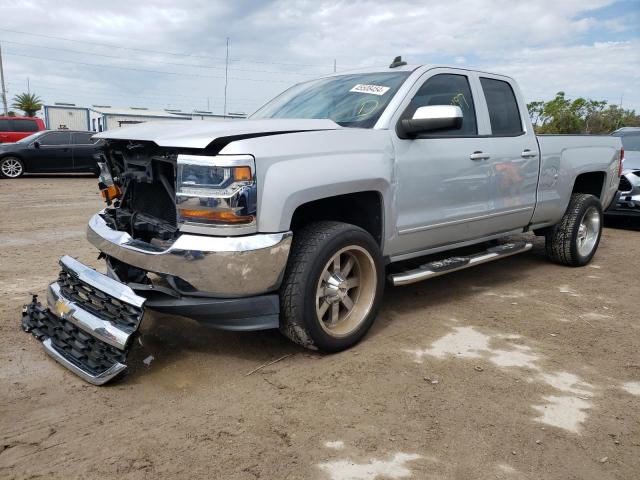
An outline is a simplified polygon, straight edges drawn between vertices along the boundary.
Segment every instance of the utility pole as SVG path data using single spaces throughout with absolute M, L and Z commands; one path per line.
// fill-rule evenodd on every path
M 227 114 L 227 97 L 228 75 L 229 53 L 229 37 L 227 37 L 226 40 L 226 55 L 225 72 L 225 76 L 224 99 L 224 109 L 223 114 L 225 118 Z
M 2 90 L 1 92 L 4 112 L 4 115 L 7 116 L 8 114 L 8 109 L 5 84 L 3 68 L 1 44 L 0 45 L 0 86 Z
M 27 79 L 27 93 L 30 94 L 30 80 L 28 76 Z
M 207 97 L 207 111 L 210 111 L 210 99 L 211 98 Z
M 336 73 L 337 62 L 336 59 L 334 59 L 333 72 Z

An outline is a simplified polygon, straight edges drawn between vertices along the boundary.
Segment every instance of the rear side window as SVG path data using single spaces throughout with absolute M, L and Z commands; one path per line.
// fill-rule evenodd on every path
M 92 137 L 93 133 L 87 133 L 81 132 L 79 133 L 73 133 L 72 136 L 72 143 L 75 144 L 92 144 L 97 142 L 91 140 L 91 135 Z
M 9 120 L 4 120 L 0 119 L 0 131 L 2 132 L 6 132 L 10 131 L 9 122 Z
M 40 137 L 38 140 L 41 145 L 45 145 L 49 146 L 56 145 L 65 145 L 70 143 L 70 132 L 53 132 Z
M 492 134 L 498 136 L 520 135 L 523 131 L 518 105 L 515 95 L 509 83 L 504 81 L 480 77 L 480 80 L 487 104 L 490 119 Z
M 32 120 L 9 120 L 11 131 L 16 132 L 35 132 L 39 131 L 36 121 Z
M 458 129 L 443 130 L 434 133 L 434 136 L 473 136 L 477 135 L 477 125 L 473 99 L 467 77 L 463 75 L 451 74 L 438 74 L 428 79 L 419 89 L 403 114 L 402 118 L 412 118 L 417 108 L 425 106 L 442 105 L 450 105 L 459 106 L 463 113 L 463 119 L 462 126 Z

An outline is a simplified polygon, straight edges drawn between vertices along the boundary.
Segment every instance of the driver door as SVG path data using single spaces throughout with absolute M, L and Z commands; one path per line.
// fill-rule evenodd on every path
M 73 157 L 70 142 L 71 136 L 70 132 L 60 131 L 54 131 L 38 137 L 36 141 L 31 146 L 31 169 L 35 172 L 65 172 L 73 170 Z M 37 141 L 38 147 L 35 144 Z
M 398 190 L 396 196 L 397 228 L 393 251 L 407 254 L 482 237 L 494 233 L 491 222 L 481 221 L 491 216 L 493 200 L 490 187 L 492 182 L 491 149 L 491 138 L 481 135 L 484 124 L 478 122 L 475 84 L 477 79 L 468 74 L 440 69 L 423 81 L 410 96 L 411 100 L 404 108 L 400 118 L 411 118 L 416 109 L 423 106 L 440 105 L 458 105 L 463 113 L 462 125 L 457 129 L 442 130 L 403 140 L 394 134 L 393 140 L 396 153 Z

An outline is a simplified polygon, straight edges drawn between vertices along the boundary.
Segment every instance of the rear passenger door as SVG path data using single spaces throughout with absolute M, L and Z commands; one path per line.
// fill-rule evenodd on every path
M 491 134 L 491 157 L 489 161 L 492 171 L 490 185 L 494 215 L 501 220 L 501 229 L 514 229 L 526 226 L 530 221 L 535 206 L 539 167 L 539 149 L 535 135 L 531 129 L 527 130 L 528 124 L 524 119 L 528 115 L 525 105 L 518 104 L 517 85 L 505 77 L 493 76 L 486 74 L 479 74 L 479 82 L 482 92 L 481 100 L 487 107 L 479 109 L 487 115 Z
M 73 156 L 73 165 L 75 171 L 92 172 L 97 169 L 96 160 L 93 155 L 97 153 L 99 146 L 97 141 L 92 141 L 91 136 L 95 134 L 91 132 L 73 132 L 71 136 Z
M 61 131 L 54 131 L 43 135 L 37 138 L 37 146 L 32 143 L 31 150 L 31 166 L 30 171 L 49 172 L 64 172 L 73 170 L 73 157 L 70 142 L 71 136 L 69 132 Z

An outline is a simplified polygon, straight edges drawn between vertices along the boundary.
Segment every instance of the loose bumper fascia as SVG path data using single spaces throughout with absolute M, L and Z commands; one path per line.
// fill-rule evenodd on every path
M 47 354 L 59 363 L 88 382 L 97 385 L 102 385 L 120 374 L 126 367 L 124 361 L 131 346 L 131 338 L 136 332 L 141 320 L 146 299 L 137 295 L 131 288 L 88 267 L 71 257 L 65 255 L 59 260 L 63 270 L 58 280 L 49 286 L 47 297 L 48 309 L 41 305 L 35 296 L 30 304 L 23 308 L 22 328 L 40 340 Z M 135 326 L 124 327 L 109 320 L 109 316 L 101 316 L 101 310 L 94 302 L 93 296 L 100 292 L 99 298 L 120 305 L 121 309 L 140 309 L 140 315 Z M 69 291 L 68 277 L 74 277 L 82 289 Z M 108 363 L 103 370 L 96 369 L 96 362 Z M 110 309 L 109 314 L 113 315 L 114 311 Z M 95 355 L 103 358 L 98 360 Z
M 127 368 L 126 365 L 120 363 L 116 363 L 107 370 L 99 374 L 94 375 L 80 368 L 71 362 L 56 349 L 53 345 L 51 339 L 45 339 L 42 344 L 46 353 L 53 358 L 57 362 L 77 375 L 87 382 L 99 386 L 106 383 L 118 375 Z
M 165 249 L 134 239 L 127 233 L 111 229 L 100 212 L 92 217 L 87 227 L 87 238 L 96 248 L 105 254 L 127 264 L 147 271 L 179 278 L 188 283 L 200 292 L 221 297 L 234 297 L 258 295 L 274 291 L 279 288 L 285 269 L 291 244 L 292 236 L 291 232 L 262 234 L 234 237 L 220 237 L 186 234 L 181 234 L 172 245 Z
M 626 170 L 623 174 L 631 188 L 624 191 L 617 191 L 611 204 L 605 213 L 611 216 L 635 216 L 640 215 L 640 176 L 634 171 Z

